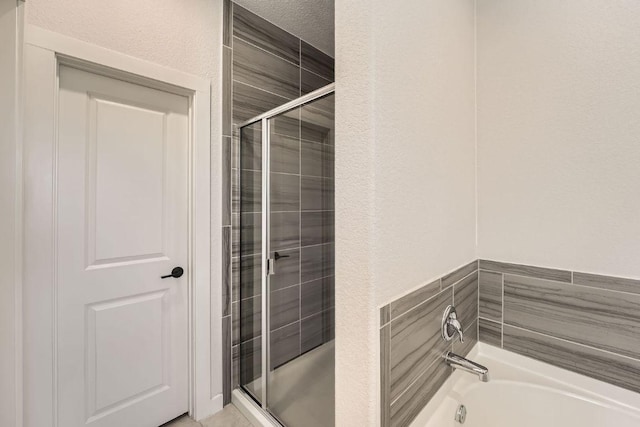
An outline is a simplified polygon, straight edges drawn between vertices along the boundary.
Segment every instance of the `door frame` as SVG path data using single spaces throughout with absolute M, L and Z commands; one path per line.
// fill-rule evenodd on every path
M 24 65 L 25 72 L 24 157 L 23 315 L 24 363 L 23 367 L 24 383 L 23 405 L 25 426 L 58 427 L 57 412 L 58 381 L 57 376 L 57 256 L 56 241 L 57 131 L 56 127 L 59 85 L 59 68 L 62 64 L 184 96 L 189 99 L 189 128 L 188 289 L 188 347 L 189 414 L 196 419 L 204 418 L 222 409 L 222 373 L 221 336 L 220 275 L 210 273 L 221 270 L 220 259 L 216 256 L 221 245 L 220 227 L 210 228 L 220 217 L 220 203 L 210 203 L 219 199 L 219 180 L 211 180 L 220 173 L 212 169 L 220 166 L 220 140 L 211 145 L 211 85 L 209 80 L 139 59 L 34 26 L 27 26 L 25 30 Z

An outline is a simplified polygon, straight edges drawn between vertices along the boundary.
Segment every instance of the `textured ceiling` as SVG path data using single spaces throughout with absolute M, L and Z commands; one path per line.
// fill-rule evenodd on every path
M 328 54 L 334 57 L 334 0 L 233 0 L 238 4 L 279 26 Z

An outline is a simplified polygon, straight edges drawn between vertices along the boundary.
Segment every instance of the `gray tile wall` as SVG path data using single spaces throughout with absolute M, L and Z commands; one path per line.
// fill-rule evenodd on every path
M 223 158 L 223 261 L 222 282 L 224 403 L 230 403 L 231 390 L 239 385 L 240 378 L 254 378 L 260 375 L 260 255 L 260 221 L 261 157 L 260 132 L 255 133 L 252 144 L 244 144 L 241 159 L 236 124 L 333 82 L 333 59 L 289 33 L 230 1 L 224 0 L 223 53 Z M 306 108 L 300 113 L 301 117 L 279 118 L 273 122 L 272 157 L 278 161 L 272 164 L 272 178 L 276 183 L 272 209 L 279 212 L 272 215 L 274 240 L 272 244 L 281 254 L 290 256 L 279 262 L 278 277 L 272 281 L 271 309 L 272 313 L 272 362 L 277 366 L 333 338 L 333 139 L 327 135 L 326 126 L 306 124 L 305 119 L 317 124 L 324 120 L 333 123 L 332 106 L 327 104 L 318 108 Z M 249 326 L 240 332 L 240 321 Z
M 479 340 L 484 342 L 640 393 L 640 281 L 599 275 L 479 260 Z
M 448 351 L 453 351 L 461 355 L 466 355 L 477 341 L 478 331 L 478 261 L 473 261 L 450 273 L 394 301 L 380 309 L 380 322 L 381 414 L 382 426 L 408 426 L 453 371 L 445 364 L 442 356 Z M 449 303 L 455 305 L 465 332 L 465 343 L 453 342 L 445 342 L 440 335 L 440 327 L 443 311 Z

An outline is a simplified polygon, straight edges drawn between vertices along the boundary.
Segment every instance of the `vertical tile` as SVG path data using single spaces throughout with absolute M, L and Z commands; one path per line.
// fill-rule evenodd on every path
M 232 72 L 232 49 L 225 47 L 223 50 L 223 55 L 222 90 L 222 132 L 224 136 L 232 136 L 232 79 L 233 81 Z
M 222 277 L 221 281 L 222 287 L 222 316 L 229 316 L 231 309 L 231 227 L 222 227 L 222 248 L 221 259 L 222 271 L 221 273 Z
M 231 174 L 231 213 L 234 214 L 239 213 L 241 208 L 240 197 L 240 177 L 239 173 L 240 173 L 239 169 L 233 168 Z
M 551 281 L 507 274 L 504 278 L 504 323 L 511 325 L 635 358 L 640 358 L 640 295 L 629 294 L 567 284 Z
M 232 304 L 231 317 L 231 340 L 233 346 L 240 344 L 240 302 L 235 300 Z
M 386 324 L 391 321 L 390 312 L 390 305 L 388 304 L 380 308 L 380 326 L 382 326 Z
M 271 228 L 270 232 L 271 246 L 271 251 L 280 251 L 282 250 L 296 248 L 300 246 L 300 217 L 299 212 L 272 212 L 271 217 Z
M 439 362 L 434 364 L 433 368 L 423 372 L 417 379 L 400 397 L 391 404 L 390 415 L 390 425 L 393 427 L 404 427 L 409 426 L 416 417 L 450 376 L 452 370 L 443 362 Z
M 452 285 L 460 280 L 466 276 L 477 270 L 477 259 L 471 262 L 442 277 L 442 281 L 441 285 L 442 289 L 444 289 Z
M 236 388 L 240 385 L 240 362 L 239 358 L 240 356 L 240 349 L 239 345 L 234 345 L 232 348 L 232 387 L 231 385 L 232 390 Z
M 296 175 L 277 173 L 271 173 L 270 194 L 270 204 L 271 212 L 283 212 L 300 211 L 300 176 Z
M 301 210 L 312 210 L 316 211 L 321 210 L 334 210 L 334 179 L 302 176 L 301 181 Z
M 300 288 L 298 284 L 284 289 L 270 292 L 270 311 L 269 315 L 270 319 L 270 326 L 271 330 L 277 329 L 299 320 L 300 318 Z
M 484 318 L 496 321 L 502 321 L 502 274 L 488 271 L 479 271 L 479 315 Z
M 329 276 L 333 276 L 335 274 L 334 255 L 334 244 L 327 244 L 323 245 L 315 246 L 301 248 L 301 282 L 303 283 Z
M 300 71 L 299 67 L 240 39 L 235 38 L 233 49 L 233 79 L 240 82 L 247 84 L 290 99 L 294 99 L 299 97 L 300 89 Z
M 297 65 L 300 63 L 299 58 L 300 54 L 299 39 L 291 34 L 272 24 L 264 19 L 241 7 L 234 3 L 233 12 L 233 35 L 237 37 L 253 44 L 284 59 Z
M 304 353 L 313 349 L 333 339 L 334 337 L 334 310 L 330 309 L 321 313 L 302 319 L 301 324 L 301 353 Z
M 231 340 L 231 320 L 229 315 L 222 318 L 222 354 L 223 376 L 223 401 L 225 405 L 231 402 L 232 379 Z
M 270 335 L 271 348 L 271 367 L 274 369 L 286 363 L 300 355 L 300 323 L 298 322 L 292 324 L 276 330 L 272 331 Z
M 261 345 L 261 337 L 258 337 L 244 342 L 240 344 L 240 383 L 244 385 L 249 383 L 261 377 L 262 350 Z
M 240 326 L 239 324 L 240 340 L 242 342 L 247 341 L 260 336 L 262 329 L 262 314 L 261 297 L 254 297 L 241 300 L 239 303 L 240 316 L 239 317 Z
M 296 139 L 300 137 L 300 108 L 295 109 L 279 115 L 271 119 L 271 130 L 272 134 L 276 134 L 288 136 Z
M 262 194 L 262 174 L 260 171 L 242 170 L 240 175 L 241 179 L 240 184 L 240 196 L 241 200 L 240 211 L 244 213 L 261 212 Z
M 478 340 L 478 322 L 477 320 L 470 324 L 464 331 L 464 341 L 462 344 L 458 339 L 454 339 L 452 343 L 452 351 L 457 354 L 461 356 L 466 357 Z
M 272 131 L 270 140 L 271 146 L 271 154 L 270 158 L 271 166 L 271 172 L 279 172 L 293 174 L 300 174 L 300 142 L 298 137 L 294 137 L 273 133 Z
M 237 291 L 240 295 L 234 295 L 234 301 L 261 295 L 261 261 L 262 257 L 258 253 L 237 258 L 238 270 L 239 275 L 238 282 Z
M 452 302 L 452 290 L 449 288 L 399 317 L 391 321 L 390 356 L 391 375 L 390 379 L 391 401 L 393 401 L 432 364 L 441 359 L 444 353 L 450 348 L 450 344 L 441 339 L 440 325 L 443 311 Z
M 240 281 L 240 267 L 241 265 L 239 257 L 232 257 L 231 265 L 232 267 L 231 281 L 231 285 L 232 291 L 231 290 L 232 298 L 232 302 L 238 301 L 240 296 L 240 287 L 239 289 Z
M 307 94 L 323 87 L 331 83 L 331 81 L 315 73 L 309 71 L 303 68 L 301 71 L 301 95 Z
M 301 212 L 301 246 L 309 246 L 327 243 L 332 243 L 334 239 L 335 226 L 334 221 L 334 211 L 322 211 L 318 212 Z
M 253 118 L 276 107 L 286 103 L 289 99 L 245 84 L 235 81 L 232 86 L 233 112 L 233 121 L 236 125 Z
M 389 357 L 390 335 L 390 325 L 386 324 L 380 331 L 380 378 L 381 390 L 380 392 L 381 400 L 380 404 L 381 408 L 381 427 L 387 427 L 390 425 L 390 395 L 389 378 L 390 372 Z
M 222 155 L 221 180 L 222 178 L 221 186 L 222 188 L 221 193 L 222 197 L 221 204 L 221 220 L 223 226 L 230 226 L 231 224 L 232 183 L 231 168 L 231 137 L 222 137 Z
M 328 55 L 309 44 L 303 41 L 301 43 L 301 67 L 311 71 L 331 81 L 334 81 L 334 59 Z
M 499 347 L 502 347 L 502 325 L 501 323 L 481 318 L 479 320 L 479 341 Z
M 313 103 L 305 106 L 300 109 L 300 137 L 304 140 L 312 142 L 334 145 L 334 141 L 335 121 L 333 112 L 315 107 L 319 101 Z M 329 98 L 333 99 L 333 96 Z
M 334 178 L 335 151 L 334 146 L 327 144 L 317 143 L 302 140 L 301 145 L 301 172 L 303 175 L 329 178 Z
M 458 318 L 464 329 L 469 329 L 478 317 L 478 273 L 475 271 L 454 285 L 454 294 L 453 298 L 455 307 L 456 307 Z
M 256 254 L 261 252 L 262 237 L 261 230 L 262 229 L 261 222 L 261 213 L 251 213 L 243 214 L 233 216 L 238 218 L 240 222 L 239 226 L 240 234 L 240 252 L 243 256 L 248 255 Z
M 223 0 L 223 45 L 231 48 L 232 24 L 232 20 L 233 8 L 231 0 Z
M 331 276 L 305 283 L 301 285 L 301 315 L 303 318 L 325 311 L 334 307 L 334 287 L 335 277 Z
M 262 171 L 262 137 L 261 122 L 257 122 L 257 123 L 240 128 L 240 141 L 239 146 L 240 150 L 239 157 L 241 169 L 246 170 Z

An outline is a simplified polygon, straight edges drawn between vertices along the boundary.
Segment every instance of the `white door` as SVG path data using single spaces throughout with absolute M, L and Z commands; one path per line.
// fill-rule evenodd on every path
M 58 425 L 64 427 L 90 426 L 111 427 L 155 427 L 188 411 L 188 331 L 187 327 L 188 263 L 188 99 L 183 96 L 61 65 L 58 126 L 57 246 L 57 324 Z M 160 279 L 176 267 L 185 268 L 183 277 Z

